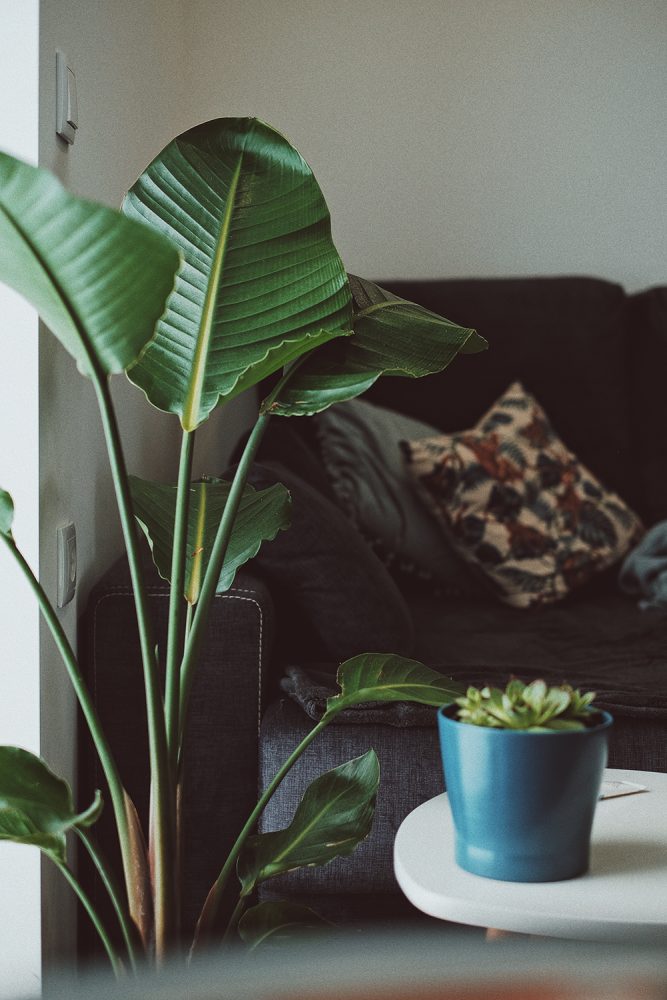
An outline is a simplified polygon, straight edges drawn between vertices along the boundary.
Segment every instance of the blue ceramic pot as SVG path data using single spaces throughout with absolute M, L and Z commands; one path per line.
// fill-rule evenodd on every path
M 485 877 L 508 881 L 537 882 L 568 879 L 585 873 L 588 869 L 591 828 L 607 756 L 608 734 L 613 721 L 609 713 L 599 712 L 600 724 L 580 731 L 533 733 L 473 726 L 455 720 L 457 705 L 448 705 L 438 711 L 440 741 L 446 786 L 456 833 L 456 861 L 461 868 Z

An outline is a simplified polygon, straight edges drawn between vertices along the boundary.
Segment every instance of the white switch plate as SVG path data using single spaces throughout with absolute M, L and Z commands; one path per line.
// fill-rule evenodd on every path
M 69 65 L 67 57 L 62 51 L 56 50 L 56 131 L 68 144 L 73 144 L 79 123 L 78 114 L 78 104 L 75 74 Z
M 75 527 L 73 523 L 68 523 L 57 528 L 57 607 L 62 608 L 70 602 L 75 594 L 77 578 L 77 556 Z

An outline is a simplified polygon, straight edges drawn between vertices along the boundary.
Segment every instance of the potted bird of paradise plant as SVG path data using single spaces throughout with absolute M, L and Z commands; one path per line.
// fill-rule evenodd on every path
M 120 212 L 71 196 L 52 175 L 0 153 L 0 279 L 30 301 L 95 389 L 134 591 L 146 701 L 151 784 L 151 821 L 144 830 L 125 786 L 76 655 L 43 588 L 23 556 L 13 532 L 13 503 L 8 491 L 0 491 L 0 540 L 33 590 L 75 693 L 107 782 L 104 792 L 115 821 L 122 867 L 115 873 L 101 855 L 93 835 L 103 796 L 76 807 L 70 788 L 39 758 L 20 748 L 0 747 L 0 838 L 37 846 L 59 867 L 87 909 L 116 973 L 145 961 L 160 963 L 172 948 L 184 953 L 211 937 L 224 888 L 237 870 L 240 896 L 227 932 L 248 942 L 283 922 L 311 924 L 314 915 L 291 904 L 250 904 L 254 887 L 274 873 L 350 853 L 370 829 L 380 769 L 373 751 L 318 778 L 307 790 L 289 828 L 256 836 L 252 830 L 267 800 L 305 748 L 341 709 L 365 701 L 413 700 L 436 706 L 459 692 L 454 682 L 414 661 L 387 654 L 363 654 L 340 666 L 339 687 L 321 720 L 280 769 L 244 825 L 206 900 L 193 942 L 180 941 L 177 849 L 184 738 L 191 690 L 212 598 L 231 585 L 237 569 L 289 523 L 290 493 L 280 485 L 256 492 L 245 481 L 269 420 L 312 414 L 360 394 L 382 376 L 418 377 L 444 369 L 459 352 L 476 352 L 487 345 L 476 333 L 347 274 L 332 240 L 327 205 L 309 166 L 283 135 L 255 118 L 215 120 L 198 126 L 171 141 L 131 187 Z M 111 376 L 124 372 L 154 406 L 173 414 L 183 427 L 178 482 L 171 487 L 129 477 L 108 384 Z M 273 374 L 275 384 L 263 401 L 233 479 L 191 486 L 196 431 L 213 412 Z M 162 687 L 140 562 L 136 505 L 160 572 L 170 580 L 169 626 Z M 72 831 L 90 855 L 111 900 L 120 933 L 106 926 L 68 861 L 66 835 Z M 218 519 L 210 542 L 194 554 L 187 541 L 201 513 L 201 494 Z

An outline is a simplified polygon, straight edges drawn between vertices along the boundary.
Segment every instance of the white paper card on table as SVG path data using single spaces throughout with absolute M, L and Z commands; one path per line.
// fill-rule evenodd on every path
M 620 796 L 633 794 L 648 790 L 648 786 L 628 781 L 606 779 L 602 781 L 599 799 L 605 799 Z

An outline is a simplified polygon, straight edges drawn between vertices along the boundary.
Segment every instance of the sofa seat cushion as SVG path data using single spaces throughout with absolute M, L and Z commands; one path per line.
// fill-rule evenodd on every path
M 476 683 L 517 675 L 526 681 L 539 676 L 555 684 L 564 682 L 598 691 L 598 701 L 614 713 L 663 719 L 667 725 L 667 612 L 642 611 L 624 595 L 602 589 L 572 597 L 559 604 L 524 612 L 509 611 L 506 607 L 492 602 L 452 601 L 445 603 L 425 594 L 409 600 L 416 633 L 416 658 L 458 678 Z
M 446 601 L 424 594 L 407 598 L 415 626 L 416 644 L 414 658 L 464 683 L 503 685 L 515 674 L 526 681 L 541 677 L 553 684 L 567 683 L 598 692 L 598 703 L 616 715 L 659 720 L 667 727 L 667 612 L 639 610 L 633 601 L 622 595 L 602 588 L 576 600 L 570 599 L 557 605 L 520 614 L 492 601 L 467 600 Z M 326 699 L 337 691 L 335 680 L 336 664 L 313 663 L 290 668 L 281 686 L 311 719 L 318 720 L 324 711 Z M 375 723 L 398 728 L 435 724 L 432 708 L 406 703 L 383 705 L 363 705 L 340 712 L 334 724 L 366 725 Z

